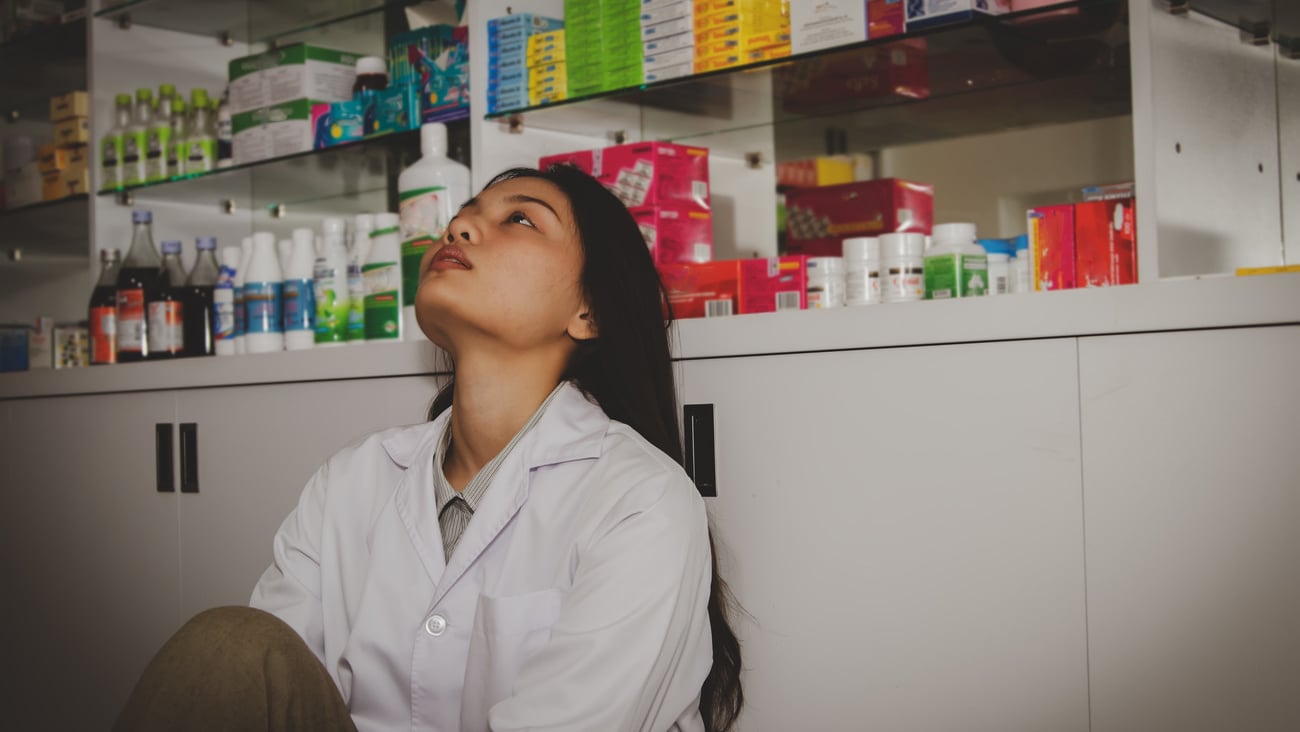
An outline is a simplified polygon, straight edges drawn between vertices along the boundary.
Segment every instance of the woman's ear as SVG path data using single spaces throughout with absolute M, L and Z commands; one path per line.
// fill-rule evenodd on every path
M 593 340 L 598 337 L 598 330 L 594 319 L 585 301 L 571 319 L 566 329 L 568 336 L 574 340 L 579 341 Z

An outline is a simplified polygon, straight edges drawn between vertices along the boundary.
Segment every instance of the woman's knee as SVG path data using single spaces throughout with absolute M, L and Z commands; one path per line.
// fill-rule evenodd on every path
M 229 606 L 214 608 L 201 612 L 188 621 L 171 640 L 178 647 L 174 650 L 192 656 L 198 655 L 219 657 L 227 662 L 236 663 L 243 661 L 256 663 L 270 654 L 293 654 L 307 649 L 295 631 L 277 617 L 264 611 L 248 607 Z

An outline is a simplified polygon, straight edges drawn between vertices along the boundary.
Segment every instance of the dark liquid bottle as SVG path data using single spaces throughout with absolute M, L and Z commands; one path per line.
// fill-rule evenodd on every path
M 212 237 L 200 237 L 197 241 L 198 256 L 182 291 L 184 322 L 185 356 L 214 356 L 213 294 L 219 274 L 219 269 L 215 256 L 216 239 Z
M 163 259 L 161 270 L 160 291 L 157 299 L 149 301 L 149 328 L 151 336 L 151 358 L 165 359 L 185 357 L 184 312 L 184 285 L 186 277 L 180 261 L 181 241 L 164 241 L 162 245 Z
M 119 363 L 137 362 L 150 358 L 152 354 L 146 306 L 160 297 L 162 287 L 160 267 L 161 261 L 151 237 L 151 212 L 138 210 L 133 212 L 133 234 L 132 243 L 118 276 L 116 291 L 117 359 Z
M 101 250 L 101 274 L 93 291 L 88 307 L 90 343 L 90 363 L 95 364 L 111 364 L 117 362 L 117 345 L 116 286 L 121 264 L 120 252 L 116 249 Z

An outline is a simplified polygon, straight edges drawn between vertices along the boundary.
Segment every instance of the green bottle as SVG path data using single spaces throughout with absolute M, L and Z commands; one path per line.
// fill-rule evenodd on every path
M 187 106 L 183 97 L 177 96 L 172 101 L 171 137 L 167 155 L 167 175 L 171 178 L 179 177 L 185 174 L 185 159 L 187 155 L 186 137 L 188 133 L 187 114 Z
M 173 104 L 176 93 L 174 85 L 162 84 L 159 89 L 159 97 L 151 123 L 146 133 L 145 158 L 146 182 L 157 182 L 166 180 L 168 176 L 168 153 L 171 143 L 171 123 L 173 112 Z
M 193 89 L 191 96 L 190 106 L 193 110 L 190 125 L 189 133 L 186 138 L 187 152 L 184 165 L 186 174 L 191 175 L 210 172 L 215 169 L 216 159 L 216 142 L 212 127 L 209 97 L 205 89 Z
M 147 179 L 145 161 L 146 137 L 152 121 L 153 111 L 152 106 L 152 91 L 148 89 L 137 89 L 135 108 L 132 121 L 123 135 L 123 153 L 122 157 L 123 177 L 123 185 L 128 186 L 142 185 Z
M 101 181 L 100 190 L 112 190 L 121 188 L 124 183 L 123 170 L 124 136 L 132 121 L 131 98 L 130 94 L 118 94 L 115 98 L 115 123 L 108 133 L 102 138 L 100 146 Z

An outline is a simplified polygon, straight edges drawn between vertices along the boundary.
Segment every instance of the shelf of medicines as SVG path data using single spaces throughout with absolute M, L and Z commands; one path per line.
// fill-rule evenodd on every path
M 124 21 L 145 26 L 199 35 L 219 36 L 227 32 L 235 42 L 268 42 L 313 31 L 329 25 L 351 21 L 390 9 L 398 9 L 414 4 L 419 0 L 325 0 L 313 3 L 294 2 L 290 0 L 258 0 L 254 2 L 229 2 L 225 0 L 125 0 L 106 4 L 95 13 L 95 17 Z

